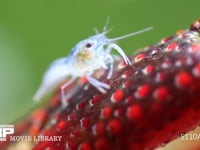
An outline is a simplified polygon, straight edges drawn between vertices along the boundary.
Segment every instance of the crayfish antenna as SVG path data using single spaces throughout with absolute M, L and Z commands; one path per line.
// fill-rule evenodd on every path
M 143 33 L 149 31 L 153 29 L 153 27 L 149 27 L 145 28 L 141 30 L 134 32 L 124 35 L 114 38 L 108 40 L 111 42 L 113 42 L 123 39 L 133 36 Z

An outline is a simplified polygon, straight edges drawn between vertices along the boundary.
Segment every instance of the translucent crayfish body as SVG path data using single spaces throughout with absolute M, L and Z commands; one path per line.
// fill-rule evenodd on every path
M 112 49 L 116 50 L 122 57 L 124 61 L 127 65 L 131 65 L 131 63 L 124 51 L 120 46 L 116 44 L 117 41 L 132 36 L 148 31 L 152 29 L 152 26 L 129 34 L 114 38 L 110 39 L 106 37 L 107 32 L 105 26 L 102 33 L 99 33 L 84 40 L 79 42 L 71 51 L 67 57 L 58 59 L 52 63 L 52 64 L 49 68 L 44 76 L 42 83 L 35 95 L 33 100 L 39 100 L 45 95 L 51 91 L 63 81 L 67 78 L 71 77 L 68 81 L 61 86 L 62 105 L 65 107 L 69 104 L 66 101 L 65 88 L 75 81 L 78 77 L 86 77 L 89 83 L 92 85 L 102 93 L 106 93 L 106 92 L 111 86 L 107 84 L 98 80 L 92 76 L 95 71 L 101 69 L 108 70 L 107 79 L 109 79 L 112 77 L 113 67 L 115 59 L 111 53 Z

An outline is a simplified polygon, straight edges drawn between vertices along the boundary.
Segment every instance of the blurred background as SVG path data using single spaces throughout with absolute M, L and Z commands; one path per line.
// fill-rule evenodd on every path
M 34 0 L 30 1 L 24 0 L 1 0 L 0 3 L 0 124 L 9 124 L 29 112 L 37 104 L 33 102 L 32 97 L 37 89 L 44 73 L 50 63 L 57 58 L 66 56 L 72 47 L 78 42 L 89 36 L 94 34 L 93 28 L 96 27 L 101 31 L 108 16 L 110 16 L 110 20 L 109 27 L 115 27 L 108 35 L 108 37 L 113 37 L 136 31 L 145 27 L 154 26 L 154 30 L 119 42 L 121 46 L 128 54 L 134 53 L 134 50 L 159 41 L 160 39 L 174 34 L 177 30 L 188 28 L 191 23 L 200 17 L 199 8 L 200 0 L 194 0 L 187 1 L 177 0 L 169 0 L 165 1 L 157 0 L 77 0 L 70 1 L 64 0 Z
M 115 27 L 108 35 L 108 37 L 114 37 L 135 31 L 150 26 L 154 26 L 154 30 L 119 42 L 121 46 L 129 55 L 137 49 L 156 42 L 163 37 L 173 35 L 177 30 L 188 28 L 191 23 L 200 17 L 199 8 L 200 0 L 194 0 L 187 1 L 177 0 L 170 0 L 166 1 L 154 0 L 79 0 L 70 1 L 62 0 L 55 1 L 53 0 L 34 0 L 30 1 L 24 0 L 1 0 L 0 3 L 0 124 L 8 124 L 28 113 L 36 104 L 33 102 L 32 97 L 37 89 L 44 73 L 50 63 L 57 58 L 66 56 L 72 47 L 78 42 L 89 36 L 94 34 L 93 28 L 96 27 L 101 31 L 108 16 L 110 16 L 110 20 L 109 27 Z

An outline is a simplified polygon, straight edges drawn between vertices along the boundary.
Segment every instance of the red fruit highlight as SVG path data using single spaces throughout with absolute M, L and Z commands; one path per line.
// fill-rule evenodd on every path
M 143 114 L 141 106 L 138 104 L 133 104 L 133 105 L 128 107 L 127 112 L 127 118 L 131 121 L 136 121 L 141 118 L 142 118 L 142 112 Z

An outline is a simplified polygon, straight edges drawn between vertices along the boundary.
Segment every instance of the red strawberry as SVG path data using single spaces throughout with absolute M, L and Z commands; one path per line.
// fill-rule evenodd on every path
M 40 141 L 35 145 L 34 150 L 72 150 L 76 149 L 81 150 L 119 150 L 123 149 L 130 150 L 135 150 L 152 149 L 177 138 L 180 134 L 188 131 L 199 125 L 200 109 L 200 36 L 200 19 L 192 24 L 189 30 L 180 31 L 175 35 L 169 38 L 165 38 L 155 45 L 145 48 L 137 54 L 130 57 L 133 63 L 133 66 L 126 66 L 122 63 L 117 62 L 113 76 L 109 81 L 102 77 L 102 81 L 110 84 L 112 88 L 105 94 L 101 94 L 93 87 L 86 83 L 71 99 L 71 104 L 65 109 L 60 109 L 60 92 L 53 98 L 50 104 L 46 109 L 49 114 L 49 121 L 47 129 L 42 129 L 40 134 L 44 136 L 62 136 L 62 141 Z M 40 125 L 34 124 L 34 127 L 40 129 L 45 118 L 39 117 Z
M 157 44 L 146 48 L 137 54 L 130 57 L 133 63 L 133 66 L 125 66 L 121 67 L 122 64 L 118 63 L 115 68 L 115 72 L 111 80 L 107 81 L 102 79 L 104 82 L 108 82 L 112 88 L 105 94 L 100 94 L 96 89 L 89 85 L 87 89 L 82 88 L 72 99 L 71 105 L 57 114 L 55 113 L 57 117 L 56 122 L 48 129 L 41 131 L 42 135 L 51 136 L 57 135 L 62 136 L 62 141 L 58 142 L 39 142 L 34 148 L 34 150 L 48 149 L 57 150 L 71 149 L 88 150 L 95 149 L 99 150 L 106 149 L 110 150 L 125 149 L 135 150 L 146 149 L 153 149 L 162 143 L 166 143 L 177 137 L 180 133 L 184 133 L 199 124 L 200 110 L 199 112 L 200 104 L 200 38 L 199 33 L 200 29 L 199 20 L 191 26 L 191 30 L 187 31 L 181 31 L 172 37 L 164 39 Z M 51 121 L 54 115 L 52 113 Z

